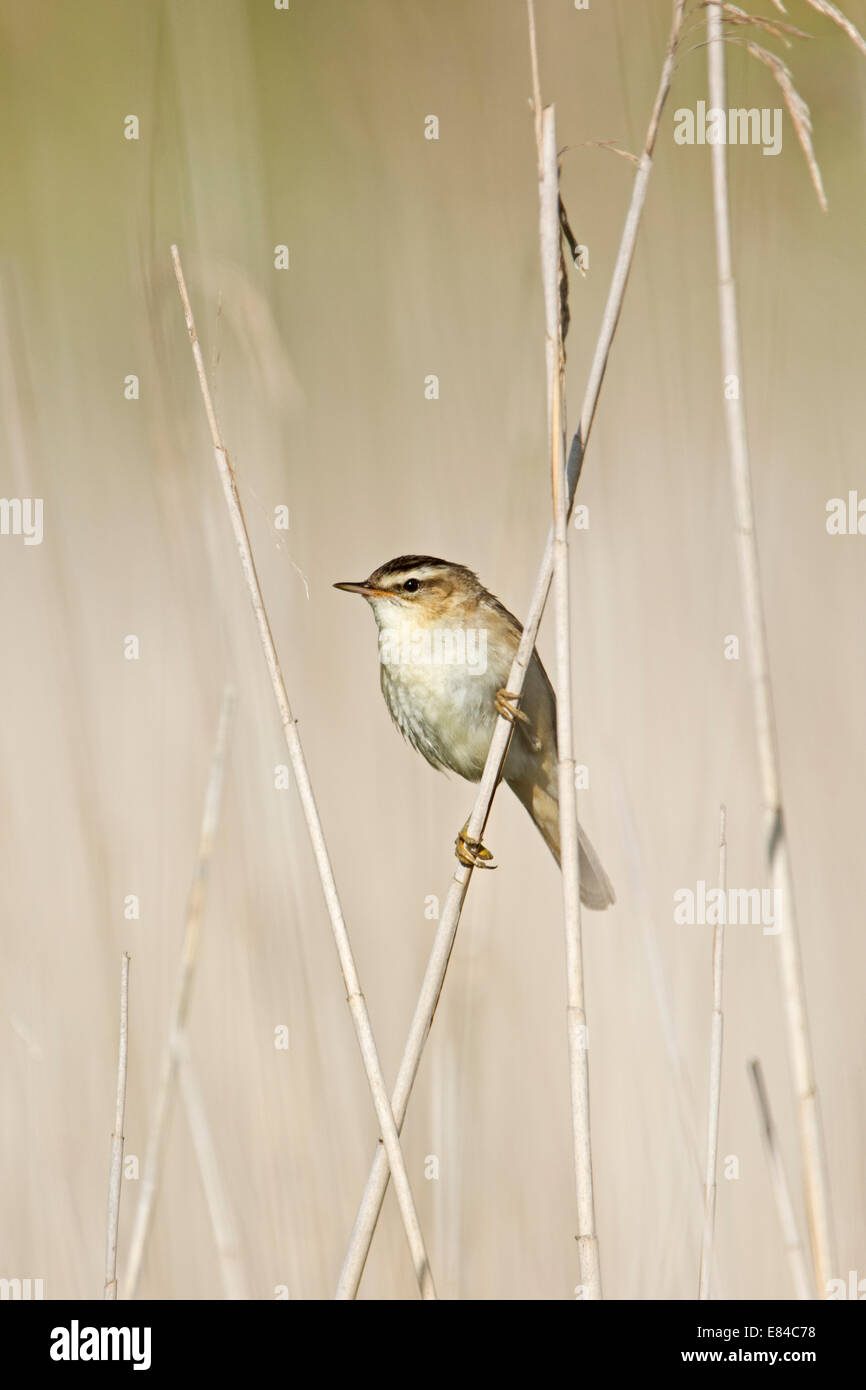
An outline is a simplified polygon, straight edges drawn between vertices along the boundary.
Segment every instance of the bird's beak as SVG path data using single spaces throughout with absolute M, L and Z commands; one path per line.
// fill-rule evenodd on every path
M 337 589 L 352 593 L 360 594 L 366 598 L 378 596 L 383 597 L 391 597 L 390 593 L 386 590 L 375 587 L 366 582 L 339 582 L 332 585 Z

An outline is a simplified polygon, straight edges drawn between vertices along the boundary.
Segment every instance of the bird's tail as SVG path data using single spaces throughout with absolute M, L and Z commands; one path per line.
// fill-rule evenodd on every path
M 592 844 L 582 827 L 578 827 L 580 894 L 581 902 L 590 909 L 602 910 L 614 904 L 615 894 L 611 883 Z M 531 789 L 531 801 L 525 799 L 518 787 L 512 784 L 513 789 L 524 803 L 557 863 L 561 865 L 558 799 L 536 783 Z

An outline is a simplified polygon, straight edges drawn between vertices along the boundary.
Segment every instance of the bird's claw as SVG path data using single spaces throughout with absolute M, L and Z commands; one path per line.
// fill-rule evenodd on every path
M 519 708 L 520 695 L 502 689 L 497 692 L 494 703 L 497 714 L 505 718 L 519 730 L 528 743 L 533 752 L 540 752 L 542 747 L 541 741 L 531 732 L 531 722 L 527 714 Z
M 455 853 L 460 863 L 467 867 L 494 869 L 493 856 L 480 840 L 471 839 L 467 834 L 468 826 L 468 820 L 455 839 Z

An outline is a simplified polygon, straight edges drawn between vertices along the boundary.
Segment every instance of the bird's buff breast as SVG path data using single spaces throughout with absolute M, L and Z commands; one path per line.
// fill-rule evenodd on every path
M 503 683 L 488 657 L 484 670 L 465 664 L 438 664 L 434 661 L 381 660 L 382 691 L 392 717 L 406 738 L 434 765 L 450 769 L 471 781 L 477 781 L 481 776 L 492 736 L 496 716 L 494 704 L 496 693 Z

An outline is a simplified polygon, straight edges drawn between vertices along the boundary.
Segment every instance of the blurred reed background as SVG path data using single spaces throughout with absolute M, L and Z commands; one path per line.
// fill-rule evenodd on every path
M 250 1296 L 331 1297 L 377 1133 L 296 793 L 274 787 L 286 754 L 216 478 L 168 251 L 178 242 L 386 1074 L 393 1079 L 436 924 L 424 915 L 428 895 L 444 896 L 473 788 L 434 773 L 393 731 L 379 691 L 374 622 L 362 604 L 330 588 L 406 551 L 466 562 L 519 615 L 528 601 L 550 518 L 536 178 L 525 11 L 522 1 L 297 0 L 283 13 L 265 0 L 21 5 L 0 7 L 4 200 L 0 221 L 0 411 L 4 496 L 44 498 L 44 543 L 0 537 L 3 680 L 0 914 L 0 1277 L 44 1278 L 46 1297 L 100 1297 L 122 950 L 132 954 L 126 1154 L 142 1157 L 172 999 L 222 684 L 234 682 L 238 708 L 191 1013 L 190 1042 L 238 1228 Z M 702 1212 L 690 1128 L 703 1155 L 713 928 L 673 924 L 673 892 L 716 877 L 719 801 L 728 804 L 729 884 L 764 886 L 761 809 L 746 662 L 723 659 L 725 635 L 743 634 L 722 413 L 708 148 L 673 143 L 673 112 L 707 97 L 702 18 L 687 34 L 662 126 L 644 226 L 580 489 L 592 521 L 571 546 L 577 753 L 592 778 L 579 810 L 619 893 L 613 912 L 584 916 L 597 1219 L 607 1297 L 695 1297 Z M 820 213 L 787 113 L 781 155 L 732 148 L 730 174 L 757 513 L 784 778 L 842 1277 L 866 1274 L 863 861 L 865 539 L 827 535 L 825 503 L 862 483 L 866 64 L 835 27 L 792 0 L 789 18 L 816 36 L 786 56 L 811 107 L 830 211 Z M 487 837 L 501 867 L 474 882 L 403 1135 L 440 1297 L 570 1298 L 577 1279 L 559 876 L 540 838 L 507 788 L 498 795 Z M 641 148 L 669 28 L 670 0 L 538 0 L 543 95 L 556 103 L 563 193 L 591 274 L 572 283 L 567 396 L 576 421 L 633 176 L 630 164 L 586 140 Z M 738 1159 L 738 1177 L 719 1181 L 716 1291 L 738 1299 L 792 1294 L 745 1064 L 761 1057 L 806 1235 L 775 938 L 749 926 L 728 929 L 720 1154 Z M 144 1297 L 219 1298 L 220 1274 L 185 1114 L 176 1106 L 140 1293 Z M 416 1287 L 391 1192 L 362 1284 L 362 1297 L 413 1297 Z M 731 47 L 730 105 L 781 106 L 771 73 Z M 123 1186 L 119 1266 L 123 1273 L 138 1183 Z M 653 986 L 656 948 L 668 983 L 666 1013 Z M 678 1038 L 683 1076 L 672 1067 L 665 1035 Z M 847 0 L 851 20 L 866 28 L 864 0 Z M 140 921 L 123 917 L 128 894 L 140 897 Z M 276 245 L 290 247 L 290 269 L 274 269 Z M 423 138 L 426 115 L 439 117 L 439 141 Z M 140 139 L 123 138 L 127 115 L 139 116 Z M 140 377 L 140 399 L 124 399 L 127 375 Z M 290 510 L 288 533 L 273 528 L 278 505 Z

